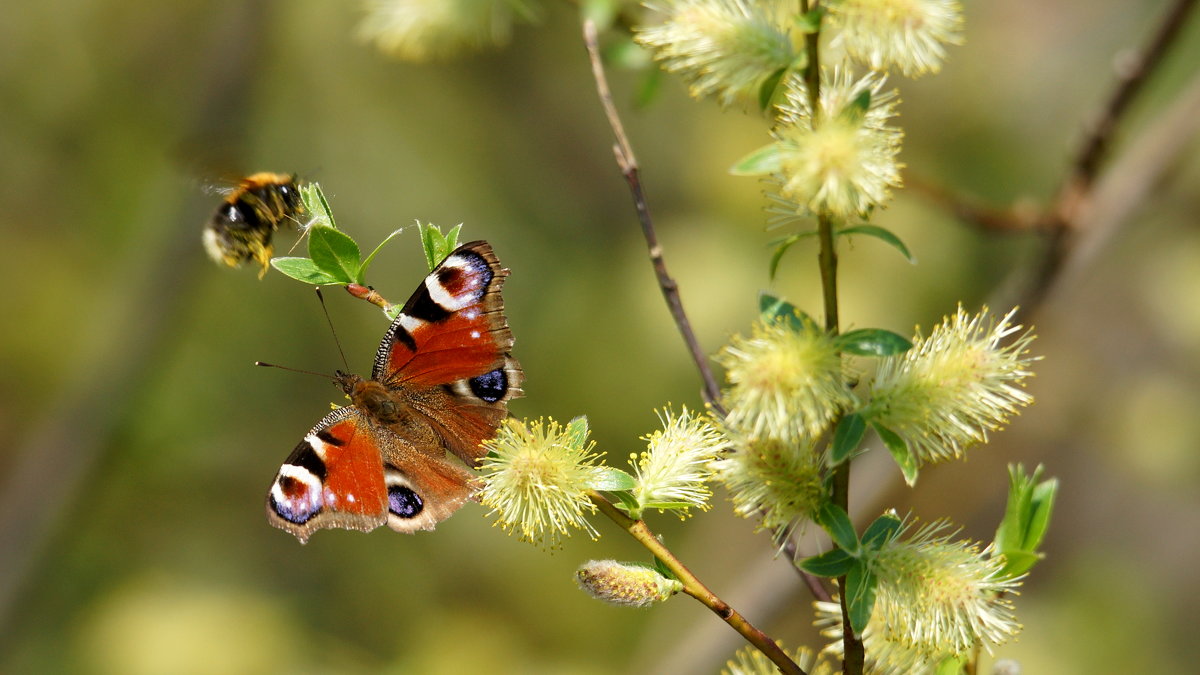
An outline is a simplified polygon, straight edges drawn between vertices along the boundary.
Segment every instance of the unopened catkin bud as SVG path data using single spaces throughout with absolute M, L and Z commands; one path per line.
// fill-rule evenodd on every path
M 593 597 L 614 605 L 632 607 L 644 607 L 665 601 L 683 588 L 683 584 L 677 580 L 667 578 L 655 570 L 647 567 L 610 560 L 593 560 L 585 563 L 577 570 L 575 576 L 580 588 Z

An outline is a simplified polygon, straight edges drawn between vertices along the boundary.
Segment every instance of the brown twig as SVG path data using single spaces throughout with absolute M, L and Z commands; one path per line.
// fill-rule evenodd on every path
M 598 493 L 592 491 L 590 498 L 600 511 L 642 544 L 674 574 L 684 586 L 683 591 L 707 607 L 771 660 L 781 672 L 794 675 L 806 675 L 805 671 L 783 652 L 777 643 L 756 627 L 703 584 L 650 530 L 644 521 L 631 518 Z
M 920 192 L 964 220 L 989 231 L 1006 232 L 1039 231 L 1046 238 L 1046 250 L 1018 299 L 1022 316 L 1030 315 L 1043 301 L 1057 281 L 1069 257 L 1074 255 L 1078 234 L 1089 221 L 1083 217 L 1096 197 L 1097 180 L 1121 123 L 1133 102 L 1162 62 L 1179 35 L 1197 0 L 1176 0 L 1166 12 L 1143 49 L 1119 60 L 1117 67 L 1117 80 L 1105 104 L 1093 118 L 1066 168 L 1065 177 L 1049 206 L 1039 211 L 1018 208 L 996 209 L 976 204 L 921 182 L 908 181 Z
M 595 24 L 590 19 L 584 21 L 584 37 L 599 95 L 609 123 L 615 136 L 614 153 L 619 167 L 629 187 L 659 285 L 670 312 L 702 378 L 704 398 L 719 414 L 724 415 L 718 387 L 705 353 L 700 346 L 684 309 L 677 284 L 668 272 L 647 205 L 639 174 L 639 167 L 613 102 L 599 52 Z

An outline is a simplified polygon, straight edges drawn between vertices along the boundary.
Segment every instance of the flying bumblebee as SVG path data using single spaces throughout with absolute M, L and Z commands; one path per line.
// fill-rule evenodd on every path
M 266 273 L 273 252 L 272 237 L 277 230 L 289 224 L 298 225 L 304 212 L 299 189 L 300 180 L 294 175 L 260 172 L 243 178 L 225 197 L 224 201 L 205 226 L 203 240 L 206 250 L 215 261 L 231 267 L 239 267 L 245 263 L 255 260 L 261 267 L 259 279 Z

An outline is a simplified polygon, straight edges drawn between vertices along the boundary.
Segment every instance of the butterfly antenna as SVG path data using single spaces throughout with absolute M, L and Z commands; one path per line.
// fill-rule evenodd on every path
M 343 362 L 346 372 L 350 371 L 349 365 L 337 335 L 333 324 L 324 301 L 321 290 L 318 286 L 315 290 L 330 329 Z
M 267 367 L 276 368 L 299 373 L 312 375 L 336 381 L 336 378 L 328 374 L 283 366 L 260 361 L 256 361 L 254 365 L 262 367 Z

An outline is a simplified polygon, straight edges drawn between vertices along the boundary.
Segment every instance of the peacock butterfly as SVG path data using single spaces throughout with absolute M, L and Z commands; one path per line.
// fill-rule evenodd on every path
M 313 427 L 283 463 L 267 496 L 266 510 L 270 523 L 295 535 L 303 543 L 318 529 L 334 527 L 369 531 L 385 523 L 392 529 L 404 533 L 430 529 L 454 513 L 475 492 L 474 474 L 447 457 L 447 450 L 471 467 L 486 453 L 480 442 L 491 438 L 507 413 L 507 401 L 522 394 L 523 371 L 510 353 L 514 341 L 504 314 L 501 286 L 509 271 L 501 267 L 488 242 L 476 241 L 459 246 L 424 279 L 387 330 L 377 351 L 370 379 L 338 371 L 333 379 L 352 402 L 331 412 Z

